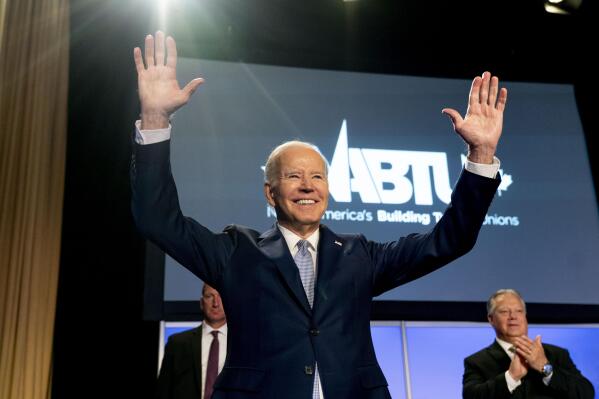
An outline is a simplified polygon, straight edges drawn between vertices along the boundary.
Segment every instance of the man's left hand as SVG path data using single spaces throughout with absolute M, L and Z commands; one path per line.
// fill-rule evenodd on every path
M 446 108 L 441 111 L 450 117 L 455 130 L 468 145 L 468 160 L 477 163 L 492 164 L 498 142 L 502 132 L 503 114 L 507 99 L 507 89 L 503 88 L 499 89 L 499 79 L 488 72 L 484 72 L 482 76 L 473 79 L 468 102 L 468 108 L 464 119 L 457 110 Z
M 537 371 L 542 371 L 544 365 L 548 363 L 548 361 L 541 343 L 541 338 L 538 334 L 534 340 L 531 340 L 528 336 L 517 337 L 514 343 L 518 354 L 524 358 L 530 367 Z

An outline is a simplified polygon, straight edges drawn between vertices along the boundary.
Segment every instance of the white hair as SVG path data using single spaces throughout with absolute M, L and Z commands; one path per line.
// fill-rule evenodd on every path
M 524 308 L 524 312 L 526 313 L 526 304 L 519 292 L 514 289 L 500 289 L 493 293 L 487 302 L 487 315 L 489 316 L 493 314 L 496 308 L 497 304 L 497 297 L 502 295 L 509 294 L 516 296 L 521 302 Z

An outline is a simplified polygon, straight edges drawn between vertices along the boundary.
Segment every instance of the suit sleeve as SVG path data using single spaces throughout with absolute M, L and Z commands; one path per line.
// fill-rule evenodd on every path
M 146 145 L 134 145 L 135 150 L 131 165 L 132 211 L 137 228 L 141 233 L 197 276 L 219 290 L 219 277 L 233 250 L 234 245 L 231 236 L 227 233 L 215 234 L 194 220 L 183 215 L 181 211 L 175 184 L 171 171 L 170 158 L 170 141 Z
M 487 379 L 477 363 L 474 361 L 467 358 L 464 362 L 463 391 L 463 399 L 495 399 L 510 398 L 511 394 L 509 391 L 505 377 L 505 371 L 499 373 L 491 379 Z
M 396 241 L 382 244 L 369 241 L 367 245 L 374 266 L 373 295 L 377 295 L 425 275 L 441 267 L 466 253 L 472 249 L 475 243 L 481 226 L 500 181 L 499 177 L 492 179 L 480 176 L 464 170 L 461 175 L 453 191 L 451 201 L 443 216 L 430 232 L 422 234 L 411 234 Z
M 571 359 L 568 351 L 564 349 L 555 350 L 555 359 L 549 359 L 554 366 L 553 373 L 549 386 L 551 390 L 557 393 L 559 397 L 570 399 L 593 399 L 595 394 L 593 386 L 590 381 L 585 378 L 577 368 Z

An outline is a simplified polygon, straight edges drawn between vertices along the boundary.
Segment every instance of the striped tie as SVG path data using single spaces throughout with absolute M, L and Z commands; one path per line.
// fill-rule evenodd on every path
M 294 260 L 299 270 L 300 278 L 302 282 L 310 307 L 313 306 L 315 283 L 315 274 L 312 257 L 308 249 L 308 240 L 300 240 L 297 244 L 298 251 L 294 257 Z M 314 382 L 312 395 L 312 399 L 320 399 L 319 388 L 319 374 L 317 365 L 315 365 Z

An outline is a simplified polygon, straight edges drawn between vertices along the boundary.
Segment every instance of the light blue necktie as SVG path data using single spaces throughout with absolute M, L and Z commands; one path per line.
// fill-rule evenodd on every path
M 295 256 L 294 260 L 299 270 L 300 277 L 309 303 L 311 308 L 313 304 L 315 283 L 315 275 L 312 257 L 308 249 L 308 240 L 300 240 L 297 244 L 298 251 Z
M 300 278 L 302 282 L 310 307 L 313 305 L 315 285 L 315 272 L 312 257 L 308 249 L 308 240 L 299 240 L 297 244 L 298 251 L 294 257 L 294 260 L 299 270 Z M 314 399 L 320 399 L 319 390 L 319 374 L 317 365 L 315 365 L 314 381 L 312 397 Z

